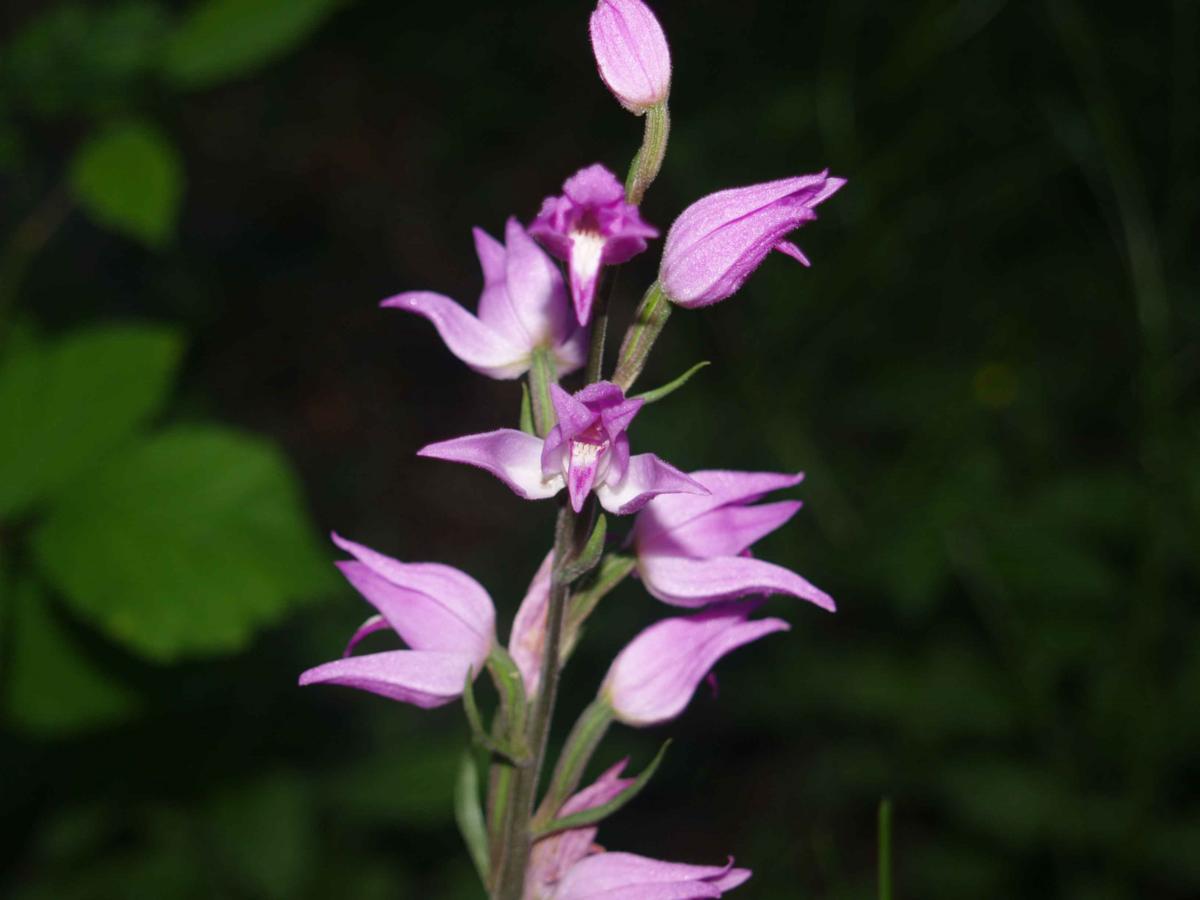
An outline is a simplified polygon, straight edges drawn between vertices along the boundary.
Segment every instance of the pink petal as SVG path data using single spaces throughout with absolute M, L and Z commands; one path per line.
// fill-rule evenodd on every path
M 468 673 L 472 668 L 471 660 L 460 654 L 399 650 L 337 660 L 309 669 L 300 676 L 299 685 L 304 686 L 314 684 L 335 684 L 372 692 L 391 699 L 425 708 L 433 708 L 447 704 L 461 696 Z
M 390 584 L 426 595 L 460 623 L 460 627 L 490 642 L 494 631 L 494 606 L 488 593 L 479 582 L 460 570 L 440 563 L 404 563 L 334 533 L 331 540 L 341 549 L 353 556 L 368 569 Z M 380 607 L 381 613 L 397 622 L 404 613 L 397 605 L 390 612 Z M 414 647 L 414 649 L 443 649 L 436 647 Z M 391 603 L 390 598 L 385 598 L 385 603 Z
M 828 177 L 828 169 L 818 173 L 784 178 L 749 186 L 727 189 L 705 196 L 684 210 L 670 228 L 664 246 L 664 259 L 670 254 L 679 253 L 693 246 L 719 228 L 782 201 L 791 200 L 797 204 L 812 207 L 821 203 L 845 184 L 845 179 Z
M 603 507 L 610 512 L 619 515 L 629 514 L 642 508 L 650 499 L 659 494 L 678 492 L 701 494 L 707 493 L 707 489 L 691 478 L 652 454 L 640 454 L 630 457 L 623 476 L 617 484 L 598 484 L 595 490 Z
M 554 382 L 550 387 L 551 398 L 558 421 L 561 437 L 569 440 L 588 428 L 596 420 L 596 413 L 581 399 L 569 393 Z
M 802 507 L 800 501 L 779 501 L 779 502 L 749 506 L 730 505 L 719 507 L 667 531 L 659 530 L 646 537 L 639 535 L 637 540 L 638 554 L 648 556 L 684 556 L 702 559 L 721 556 L 738 556 L 760 539 L 783 525 Z
M 602 689 L 619 720 L 633 726 L 652 725 L 675 717 L 687 706 L 697 687 L 717 661 L 732 650 L 774 632 L 790 628 L 786 622 L 773 618 L 751 621 L 746 617 L 760 604 L 757 600 L 719 604 L 693 616 L 663 620 L 644 630 L 620 652 L 610 668 Z
M 451 299 L 437 293 L 417 291 L 400 294 L 381 302 L 381 306 L 406 310 L 422 316 L 432 322 L 449 350 L 457 357 L 473 369 L 489 377 L 500 379 L 515 379 L 529 369 L 529 349 L 512 342 L 492 327 L 476 318 Z
M 746 871 L 733 869 L 731 863 L 724 866 L 699 866 L 661 861 L 628 853 L 606 852 L 587 857 L 575 865 L 561 882 L 554 896 L 555 900 L 584 900 L 588 898 L 628 898 L 634 900 L 686 900 L 693 898 L 721 897 L 722 891 L 744 882 L 745 876 L 740 880 L 727 878 L 731 873 Z
M 476 250 L 484 276 L 484 286 L 478 305 L 478 318 L 515 346 L 531 348 L 534 342 L 513 308 L 507 289 L 507 255 L 504 245 L 479 228 L 473 228 L 473 234 Z
M 768 493 L 795 485 L 803 479 L 803 473 L 794 474 L 721 470 L 700 470 L 690 473 L 691 477 L 707 489 L 708 493 L 704 495 L 672 494 L 656 498 L 639 514 L 635 527 L 639 545 L 651 539 L 658 533 L 676 528 L 693 519 L 717 508 L 728 505 L 753 503 Z
M 787 255 L 792 257 L 806 267 L 811 267 L 811 262 L 799 247 L 795 243 L 785 240 L 781 240 L 776 244 L 774 249 Z
M 501 480 L 520 496 L 526 499 L 543 499 L 556 495 L 565 483 L 559 474 L 543 479 L 541 461 L 543 441 L 538 438 L 513 429 L 501 429 L 496 431 L 472 435 L 431 444 L 419 450 L 417 455 L 472 465 L 490 472 Z
M 393 583 L 360 562 L 342 562 L 337 565 L 348 580 L 382 615 L 390 626 L 412 650 L 456 653 L 467 657 L 480 666 L 488 655 L 492 642 L 492 613 L 490 607 L 485 621 L 477 622 L 462 606 L 462 596 L 448 592 L 441 592 L 439 597 Z M 362 637 L 357 633 L 351 643 L 356 643 Z
M 392 627 L 383 616 L 377 614 L 370 617 L 355 631 L 343 652 L 343 658 L 350 656 L 357 645 L 368 636 L 382 630 L 388 630 Z
M 547 609 L 551 580 L 553 553 L 547 554 L 534 576 L 514 619 L 508 649 L 521 674 L 526 695 L 533 696 L 539 688 L 544 643 Z
M 783 567 L 757 559 L 742 557 L 720 557 L 709 559 L 693 559 L 669 556 L 646 556 L 639 558 L 639 573 L 648 592 L 664 602 L 677 606 L 695 608 L 719 601 L 754 594 L 788 594 L 811 602 L 831 612 L 836 608 L 833 599 L 795 573 Z
M 535 343 L 547 342 L 557 344 L 567 339 L 575 328 L 574 317 L 569 309 L 566 289 L 559 269 L 514 217 L 506 222 L 507 278 L 508 294 L 516 315 Z

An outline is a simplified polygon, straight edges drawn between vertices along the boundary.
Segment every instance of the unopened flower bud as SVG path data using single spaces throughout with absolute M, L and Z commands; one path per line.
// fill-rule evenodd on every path
M 600 0 L 590 19 L 590 37 L 600 76 L 606 85 L 624 107 L 638 115 L 666 100 L 670 89 L 671 65 L 669 49 L 661 26 L 651 10 L 640 0 Z

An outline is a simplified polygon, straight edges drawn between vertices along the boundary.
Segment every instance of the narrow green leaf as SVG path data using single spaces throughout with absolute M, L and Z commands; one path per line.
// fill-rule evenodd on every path
M 172 235 L 183 195 L 185 178 L 179 155 L 170 140 L 156 127 L 145 122 L 127 121 L 111 125 L 89 139 L 77 152 L 70 166 L 70 186 L 75 200 L 97 224 L 154 247 L 161 247 Z
M 526 382 L 522 381 L 521 386 L 522 393 L 520 410 L 519 423 L 520 430 L 528 434 L 535 434 L 535 430 L 533 418 L 532 405 L 529 390 Z
M 650 764 L 627 788 L 606 804 L 553 820 L 546 825 L 535 830 L 535 836 L 539 838 L 562 831 L 596 824 L 616 812 L 636 797 L 654 775 L 671 743 L 669 738 L 662 746 Z
M 139 705 L 137 695 L 102 670 L 60 623 L 35 583 L 28 581 L 17 585 L 1 599 L 10 634 L 8 645 L 10 656 L 6 663 L 8 675 L 3 704 L 7 720 L 22 731 L 42 736 L 62 736 L 103 726 L 122 720 L 135 713 Z
M 174 87 L 188 89 L 205 87 L 253 72 L 289 52 L 309 37 L 340 4 L 340 0 L 199 0 L 169 38 L 164 63 L 164 75 Z
M 262 441 L 228 430 L 211 426 L 174 429 L 137 444 L 93 470 L 56 503 L 32 533 L 34 560 L 42 572 L 78 614 L 134 651 L 159 661 L 231 651 L 244 647 L 257 629 L 278 621 L 293 605 L 320 594 L 332 585 L 325 554 L 317 550 L 295 479 L 281 455 Z
M 490 866 L 489 857 L 487 831 L 481 806 L 478 773 L 475 760 L 470 752 L 463 752 L 455 788 L 455 819 L 481 881 L 486 886 Z
M 686 384 L 700 370 L 710 365 L 710 361 L 702 361 L 689 369 L 671 382 L 656 389 L 637 395 L 635 399 L 640 399 L 649 404 L 665 398 Z
M 101 329 L 82 331 L 51 343 L 41 344 L 33 340 L 9 341 L 5 349 L 9 351 L 0 361 L 0 495 L 0 518 L 9 517 L 67 487 L 75 476 L 110 452 L 160 409 L 167 396 L 181 356 L 182 343 L 176 331 L 152 326 L 112 326 Z

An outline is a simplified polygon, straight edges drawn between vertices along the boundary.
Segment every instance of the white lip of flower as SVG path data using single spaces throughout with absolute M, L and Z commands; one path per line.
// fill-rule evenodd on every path
M 590 467 L 602 453 L 608 449 L 609 443 L 606 439 L 601 443 L 594 443 L 589 440 L 571 440 L 569 454 L 564 454 L 563 465 L 563 471 L 564 477 L 568 475 L 571 467 Z M 595 474 L 595 483 L 601 483 L 607 470 L 608 458 L 606 454 Z
M 601 256 L 606 240 L 599 232 L 592 230 L 577 230 L 571 232 L 572 244 L 572 261 L 579 272 L 588 278 L 599 269 L 601 262 Z

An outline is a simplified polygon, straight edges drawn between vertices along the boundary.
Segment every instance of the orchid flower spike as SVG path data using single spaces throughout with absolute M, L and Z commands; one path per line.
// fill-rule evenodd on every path
M 595 492 L 602 506 L 612 514 L 623 515 L 638 511 L 655 495 L 680 492 L 706 494 L 708 489 L 651 453 L 631 455 L 626 430 L 644 402 L 625 398 L 623 391 L 611 382 L 596 382 L 571 395 L 554 383 L 549 387 L 558 422 L 544 440 L 517 430 L 502 429 L 431 444 L 418 451 L 418 455 L 469 464 L 489 471 L 525 499 L 548 499 L 567 487 L 572 508 L 580 513 L 589 492 Z
M 594 898 L 640 900 L 695 900 L 718 897 L 745 882 L 751 874 L 748 870 L 733 868 L 732 863 L 722 866 L 697 866 L 659 861 L 624 853 L 597 852 L 593 844 L 597 831 L 597 826 L 585 826 L 553 834 L 538 841 L 532 849 L 523 900 L 584 900 Z M 621 776 L 628 760 L 622 760 L 601 775 L 595 783 L 581 790 L 566 801 L 559 812 L 560 817 L 587 811 L 608 803 L 634 782 Z
M 671 63 L 669 49 L 661 26 L 651 10 L 640 0 L 600 0 L 590 18 L 589 29 L 592 46 L 601 79 L 622 105 L 631 112 L 641 116 L 648 109 L 665 101 L 670 93 Z
M 469 673 L 473 678 L 483 667 L 494 643 L 494 606 L 486 590 L 471 577 L 452 567 L 435 563 L 403 563 L 334 534 L 333 541 L 355 559 L 337 564 L 345 577 L 379 613 L 366 621 L 351 638 L 343 658 L 309 669 L 300 676 L 300 685 L 325 683 L 354 687 L 426 709 L 450 703 L 462 695 Z M 350 655 L 357 643 L 367 635 L 391 627 L 411 649 L 387 651 L 356 657 Z
M 564 196 L 547 197 L 540 212 L 529 228 L 529 233 L 541 241 L 551 254 L 567 262 L 571 293 L 579 325 L 588 325 L 601 266 L 623 263 L 645 250 L 649 239 L 658 237 L 659 232 L 641 219 L 637 207 L 627 202 L 624 188 L 613 173 L 600 164 L 594 164 L 569 177 L 563 185 Z
M 723 300 L 734 294 L 774 248 L 809 266 L 809 260 L 795 244 L 785 239 L 786 234 L 817 217 L 814 208 L 841 188 L 846 181 L 824 173 L 795 177 L 714 193 L 695 202 L 681 213 L 669 230 L 664 247 L 658 282 L 667 298 L 687 308 L 703 307 Z
M 637 727 L 650 726 L 673 719 L 685 709 L 696 689 L 718 660 L 733 650 L 769 634 L 790 629 L 788 623 L 776 618 L 749 620 L 762 601 L 744 600 L 711 605 L 697 615 L 663 620 L 645 629 L 620 652 L 610 667 L 600 691 L 618 721 Z
M 484 288 L 478 304 L 477 317 L 446 296 L 428 291 L 405 292 L 383 301 L 381 306 L 411 311 L 431 321 L 451 352 L 477 372 L 496 379 L 515 379 L 530 369 L 532 352 L 545 347 L 552 353 L 559 375 L 581 368 L 586 358 L 587 333 L 571 315 L 561 272 L 515 218 L 508 219 L 504 245 L 477 227 L 473 232 L 477 252 L 484 275 Z
M 711 470 L 692 472 L 691 477 L 710 491 L 708 495 L 661 497 L 652 501 L 638 514 L 631 536 L 637 555 L 639 576 L 649 593 L 668 604 L 685 607 L 699 607 L 717 601 L 755 594 L 786 594 L 807 600 L 831 612 L 835 610 L 834 600 L 799 575 L 781 566 L 752 558 L 748 553 L 751 545 L 789 521 L 802 505 L 797 500 L 751 505 L 770 492 L 799 484 L 803 474 L 761 473 Z

